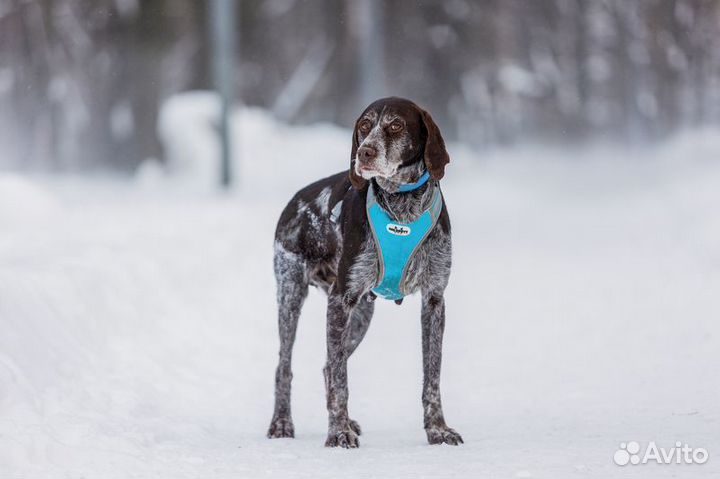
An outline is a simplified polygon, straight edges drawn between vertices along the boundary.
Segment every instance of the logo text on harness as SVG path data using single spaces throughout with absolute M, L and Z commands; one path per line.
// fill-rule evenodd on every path
M 407 236 L 411 233 L 411 229 L 409 227 L 396 224 L 390 223 L 386 225 L 386 230 L 390 233 L 394 235 L 401 236 Z

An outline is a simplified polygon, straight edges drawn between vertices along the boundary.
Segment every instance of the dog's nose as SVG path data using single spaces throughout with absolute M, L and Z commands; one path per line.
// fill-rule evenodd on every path
M 367 146 L 363 146 L 358 149 L 357 154 L 359 160 L 366 161 L 371 161 L 377 157 L 377 152 L 374 148 Z

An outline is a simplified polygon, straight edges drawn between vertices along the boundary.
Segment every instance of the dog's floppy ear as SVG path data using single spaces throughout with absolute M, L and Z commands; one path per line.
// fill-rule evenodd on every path
M 424 110 L 419 109 L 427 132 L 427 136 L 424 153 L 424 161 L 427 170 L 433 179 L 440 180 L 444 175 L 445 167 L 450 161 L 446 148 L 444 140 L 439 129 L 429 113 Z
M 362 190 L 367 184 L 367 180 L 358 175 L 355 170 L 355 160 L 358 148 L 359 148 L 358 135 L 358 130 L 359 120 L 357 120 L 353 132 L 352 144 L 351 153 L 351 159 L 349 173 L 349 178 L 354 188 L 358 190 Z

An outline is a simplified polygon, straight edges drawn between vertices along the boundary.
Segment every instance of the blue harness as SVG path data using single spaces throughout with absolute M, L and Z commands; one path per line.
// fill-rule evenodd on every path
M 410 261 L 438 220 L 442 209 L 442 196 L 439 187 L 432 186 L 432 199 L 429 208 L 425 210 L 418 219 L 410 223 L 400 223 L 392 219 L 388 214 L 377 202 L 372 183 L 368 188 L 366 207 L 367 214 L 379 259 L 379 280 L 373 291 L 377 295 L 390 300 L 400 300 L 408 293 L 403 290 L 402 286 Z M 403 192 L 412 191 L 420 187 L 428 181 L 430 175 L 426 172 L 417 183 L 401 186 L 398 191 Z

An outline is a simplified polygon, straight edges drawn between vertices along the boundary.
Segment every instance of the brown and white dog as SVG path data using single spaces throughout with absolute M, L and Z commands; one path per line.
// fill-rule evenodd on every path
M 411 223 L 425 211 L 431 198 L 430 191 L 438 185 L 449 159 L 441 133 L 429 114 L 409 100 L 393 97 L 375 101 L 358 117 L 353 134 L 350 169 L 316 182 L 300 190 L 290 201 L 280 216 L 275 235 L 274 267 L 277 283 L 280 343 L 279 362 L 276 373 L 274 414 L 267 435 L 271 438 L 294 437 L 290 403 L 292 349 L 299 316 L 310 285 L 319 287 L 328 294 L 327 321 L 327 362 L 324 370 L 329 418 L 326 446 L 352 448 L 359 446 L 360 425 L 348 417 L 347 361 L 365 335 L 373 315 L 375 294 L 371 290 L 377 286 L 379 275 L 379 260 L 366 213 L 367 186 L 372 182 L 377 202 L 398 223 Z M 409 262 L 402 287 L 407 294 L 422 291 L 423 404 L 425 429 L 429 443 L 458 445 L 463 442 L 461 436 L 446 424 L 442 410 L 440 390 L 440 372 L 445 315 L 444 294 L 451 268 L 451 242 L 449 217 L 443 200 L 442 210 L 436 223 Z M 431 180 L 413 191 L 400 192 L 401 186 L 417 182 L 427 170 Z

